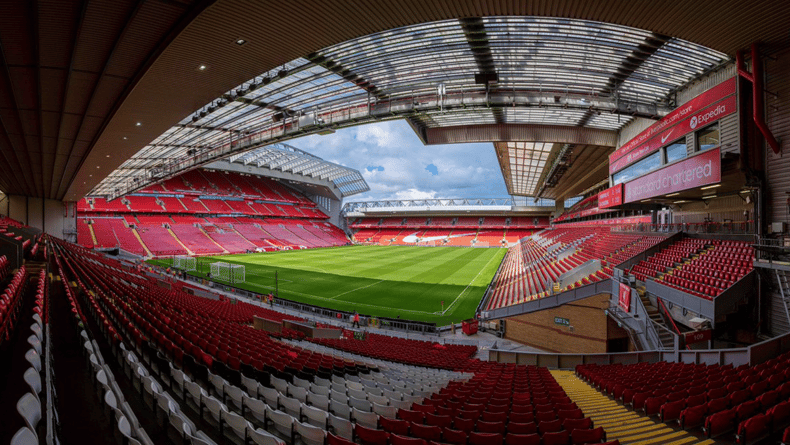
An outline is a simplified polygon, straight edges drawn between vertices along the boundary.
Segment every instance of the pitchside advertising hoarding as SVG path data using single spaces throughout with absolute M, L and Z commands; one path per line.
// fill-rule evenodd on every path
M 736 89 L 735 79 L 733 78 L 721 83 L 691 100 L 652 125 L 612 153 L 609 158 L 609 172 L 612 174 L 656 151 L 666 144 L 684 136 L 689 133 L 736 112 L 737 100 L 735 95 Z
M 721 181 L 721 156 L 720 147 L 699 153 L 695 156 L 667 166 L 663 168 L 626 183 L 624 187 L 624 202 L 628 203 L 698 187 L 717 183 Z
M 618 206 L 623 203 L 623 184 L 619 184 L 615 186 L 603 191 L 598 194 L 598 207 L 602 209 L 607 208 Z

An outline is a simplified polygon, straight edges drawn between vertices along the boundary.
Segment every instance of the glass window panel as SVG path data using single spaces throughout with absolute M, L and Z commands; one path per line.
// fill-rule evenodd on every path
M 613 179 L 614 185 L 626 182 L 641 176 L 660 167 L 661 165 L 661 152 L 658 151 L 613 175 Z
M 687 150 L 685 138 L 680 140 L 679 140 L 672 143 L 665 148 L 666 152 L 667 163 L 671 163 L 677 160 L 685 158 L 687 155 Z
M 719 125 L 716 123 L 701 130 L 696 133 L 697 143 L 697 150 L 702 151 L 719 146 L 720 144 Z

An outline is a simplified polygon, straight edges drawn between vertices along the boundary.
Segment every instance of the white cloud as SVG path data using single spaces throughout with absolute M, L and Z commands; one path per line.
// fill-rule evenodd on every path
M 363 201 L 393 199 L 508 197 L 507 192 L 492 143 L 433 145 L 425 147 L 405 120 L 381 122 L 342 129 L 331 135 L 325 136 L 314 135 L 287 142 L 292 145 L 327 160 L 359 170 L 372 189 L 368 192 L 350 197 L 350 201 Z M 434 175 L 425 168 L 430 164 L 437 166 L 438 174 Z M 369 166 L 382 166 L 383 170 L 367 171 Z
M 411 200 L 432 199 L 436 198 L 437 192 L 435 191 L 421 191 L 413 188 L 403 191 L 399 191 L 395 193 L 395 199 L 402 200 Z

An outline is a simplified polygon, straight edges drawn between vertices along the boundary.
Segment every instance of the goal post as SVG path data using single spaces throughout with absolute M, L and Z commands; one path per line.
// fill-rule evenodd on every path
M 172 267 L 178 269 L 189 271 L 197 271 L 197 261 L 195 257 L 185 256 L 174 256 L 173 259 Z
M 245 282 L 246 276 L 246 266 L 243 265 L 231 264 L 224 262 L 215 262 L 210 264 L 211 277 L 216 280 L 232 283 L 241 283 Z

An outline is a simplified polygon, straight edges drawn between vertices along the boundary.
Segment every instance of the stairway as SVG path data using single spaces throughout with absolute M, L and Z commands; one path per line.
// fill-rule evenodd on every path
M 132 234 L 136 237 L 138 241 L 144 249 L 147 254 L 147 256 L 151 257 L 155 256 L 152 253 L 145 244 L 139 234 L 135 228 L 131 228 L 131 230 Z
M 170 228 L 167 228 L 167 231 L 180 246 L 185 249 L 190 256 L 194 256 L 194 252 L 193 252 L 188 248 L 187 248 Z
M 662 349 L 666 350 L 670 350 L 674 349 L 674 337 L 670 331 L 672 328 L 667 325 L 658 308 L 652 305 L 652 304 L 647 296 L 644 286 L 637 287 L 637 292 L 647 312 L 650 319 L 656 324 L 665 328 L 666 329 L 656 329 L 657 332 L 662 345 Z
M 212 238 L 209 235 L 204 229 L 201 225 L 198 225 L 198 228 L 203 235 L 215 245 L 223 251 L 222 253 L 223 255 L 231 253 L 221 245 Z
M 698 437 L 690 432 L 675 428 L 630 410 L 596 390 L 584 381 L 577 377 L 573 371 L 552 370 L 551 373 L 570 398 L 583 411 L 584 415 L 592 419 L 595 427 L 603 427 L 606 432 L 607 440 L 611 441 L 617 439 L 623 445 L 712 445 L 718 442 L 702 437 Z
M 98 244 L 98 242 L 95 233 L 93 229 L 93 225 L 92 224 L 88 224 L 89 231 L 93 245 L 93 246 L 97 246 Z

